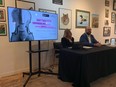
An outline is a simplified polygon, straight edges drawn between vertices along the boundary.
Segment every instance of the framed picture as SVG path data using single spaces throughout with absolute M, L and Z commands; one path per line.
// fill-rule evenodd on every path
M 111 23 L 114 23 L 115 21 L 115 12 L 112 12 L 111 15 Z
M 85 28 L 85 27 L 90 25 L 90 12 L 89 11 L 77 10 L 76 11 L 76 28 Z
M 56 14 L 56 11 L 54 10 L 52 10 L 40 8 L 38 10 L 42 12 L 47 12 Z
M 5 14 L 6 16 L 5 10 L 6 9 L 0 9 L 0 22 L 5 22 L 6 21 L 6 17 Z
M 98 28 L 99 26 L 99 15 L 97 14 L 92 14 L 92 28 Z
M 109 18 L 109 9 L 105 9 L 105 17 L 108 18 Z
M 5 0 L 0 0 L 0 7 L 6 6 L 5 5 Z
M 105 39 L 105 44 L 109 44 L 110 43 L 109 39 Z
M 16 7 L 21 8 L 32 10 L 35 10 L 35 2 L 31 2 L 27 1 L 16 0 Z
M 63 5 L 63 0 L 52 0 L 52 3 L 60 5 Z
M 115 10 L 116 12 L 116 0 L 113 0 L 113 10 Z
M 63 8 L 59 8 L 59 19 L 60 29 L 71 29 L 72 27 L 72 10 Z
M 109 0 L 105 0 L 105 6 L 109 7 L 110 3 Z
M 104 25 L 108 26 L 109 24 L 109 20 L 105 20 L 104 23 Z
M 7 31 L 6 24 L 2 23 L 0 23 L 0 36 L 6 36 L 7 35 Z
M 103 27 L 103 36 L 110 36 L 111 31 L 111 27 Z

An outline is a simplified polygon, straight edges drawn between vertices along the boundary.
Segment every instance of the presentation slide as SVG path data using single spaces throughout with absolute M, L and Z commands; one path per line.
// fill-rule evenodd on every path
M 29 10 L 16 8 L 10 7 L 8 7 L 8 16 L 9 32 L 9 41 L 11 42 L 22 41 L 26 41 L 41 40 L 56 40 L 58 37 L 58 16 L 57 14 L 49 13 L 42 12 Z

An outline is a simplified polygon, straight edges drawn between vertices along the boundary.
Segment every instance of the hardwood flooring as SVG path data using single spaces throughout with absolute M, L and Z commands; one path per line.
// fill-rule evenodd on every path
M 64 82 L 58 79 L 56 75 L 49 75 L 41 74 L 41 75 L 39 78 L 37 75 L 33 75 L 27 84 L 26 87 L 72 87 L 72 83 L 66 82 Z M 19 73 L 19 74 L 8 76 L 0 78 L 0 87 L 23 87 L 23 85 L 26 80 L 28 76 L 25 75 L 23 78 L 22 73 Z M 116 73 L 113 74 L 103 78 L 101 78 L 91 83 L 91 87 L 116 87 Z

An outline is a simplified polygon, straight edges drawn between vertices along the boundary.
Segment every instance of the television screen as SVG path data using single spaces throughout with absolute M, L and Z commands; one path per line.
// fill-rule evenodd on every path
M 41 12 L 37 11 L 24 9 L 12 7 L 9 7 L 7 8 L 8 12 L 8 24 L 9 40 L 10 42 L 25 41 L 43 40 L 57 40 L 58 36 L 58 14 L 49 13 L 45 12 Z

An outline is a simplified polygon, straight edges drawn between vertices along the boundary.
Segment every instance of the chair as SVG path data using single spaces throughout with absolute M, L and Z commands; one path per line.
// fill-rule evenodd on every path
M 61 42 L 54 42 L 53 44 L 55 52 L 55 57 L 58 58 L 59 58 L 60 50 L 62 47 L 62 46 Z
M 58 59 L 60 54 L 60 50 L 62 47 L 62 46 L 61 42 L 53 42 L 54 52 L 54 56 L 53 65 L 50 66 L 50 69 L 47 69 L 51 72 L 55 71 L 53 70 L 56 64 L 57 65 L 58 64 L 58 60 L 55 59 L 57 58 Z

